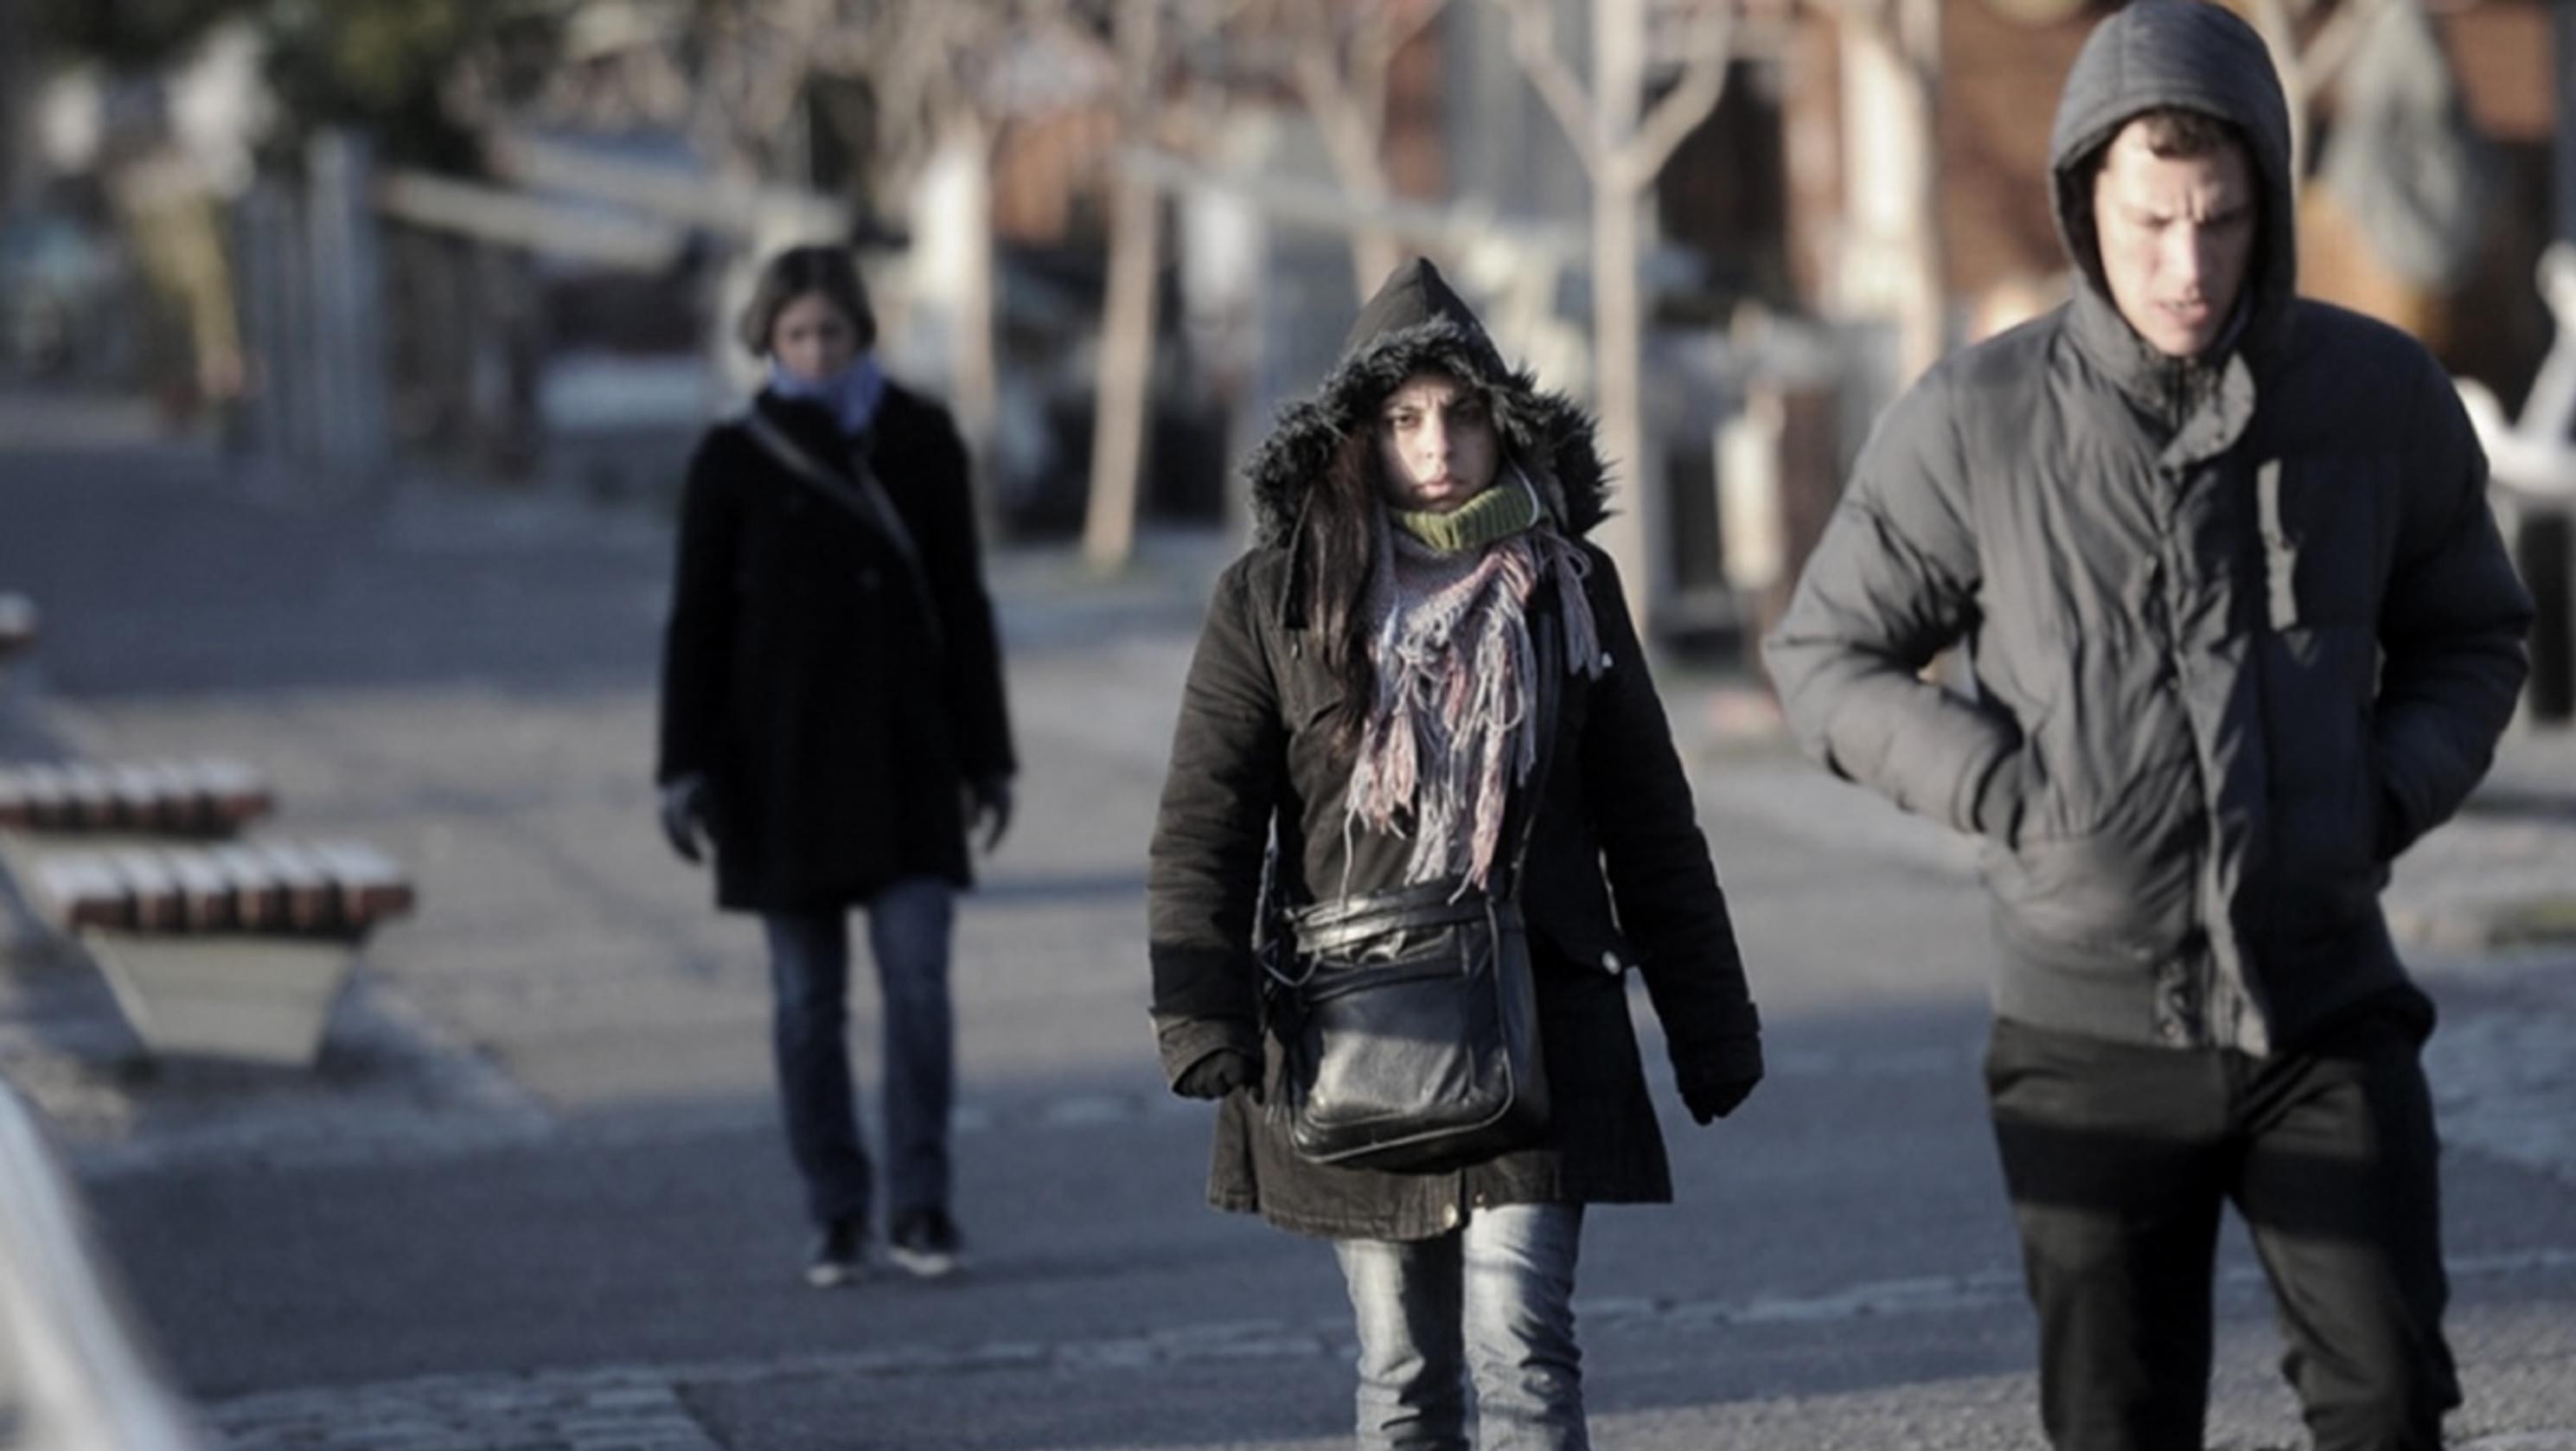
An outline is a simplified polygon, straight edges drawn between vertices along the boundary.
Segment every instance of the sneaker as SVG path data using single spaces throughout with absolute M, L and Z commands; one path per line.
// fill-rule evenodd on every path
M 837 1287 L 858 1279 L 864 1272 L 866 1261 L 866 1226 L 864 1218 L 850 1217 L 830 1222 L 817 1231 L 809 1251 L 805 1272 L 806 1283 L 818 1289 Z
M 888 1254 L 897 1265 L 918 1278 L 933 1279 L 953 1273 L 962 1263 L 960 1237 L 956 1226 L 944 1209 L 934 1207 L 906 1211 L 896 1218 L 889 1233 Z

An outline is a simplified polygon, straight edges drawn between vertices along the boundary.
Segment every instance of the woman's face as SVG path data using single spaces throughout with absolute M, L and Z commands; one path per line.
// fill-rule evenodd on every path
M 846 370 L 858 354 L 858 331 L 848 314 L 821 292 L 805 292 L 791 299 L 773 320 L 770 337 L 770 354 L 786 372 L 805 382 L 819 382 Z
M 1501 453 L 1498 438 L 1482 396 L 1444 373 L 1420 373 L 1408 378 L 1382 403 L 1377 428 L 1380 473 L 1388 502 L 1394 507 L 1412 512 L 1447 513 L 1461 506 L 1493 482 Z

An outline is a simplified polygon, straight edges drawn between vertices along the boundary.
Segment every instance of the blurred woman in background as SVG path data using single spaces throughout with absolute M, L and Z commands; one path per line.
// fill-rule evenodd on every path
M 876 1188 L 860 1132 L 846 1036 L 850 909 L 863 908 L 884 1002 L 884 1193 L 888 1253 L 901 1268 L 929 1278 L 956 1268 L 962 1245 L 949 1205 L 954 1033 L 948 986 L 954 893 L 970 884 L 968 833 L 980 823 L 991 851 L 1009 822 L 1015 768 L 993 614 L 982 580 L 966 452 L 945 409 L 884 377 L 874 358 L 875 316 L 847 250 L 800 246 L 770 260 L 741 321 L 740 341 L 768 365 L 768 382 L 744 414 L 709 430 L 688 469 L 663 673 L 659 757 L 663 825 L 675 852 L 696 863 L 711 842 L 718 907 L 762 917 L 775 995 L 774 1047 L 787 1136 L 815 1230 L 805 1272 L 815 1286 L 840 1285 L 866 1266 Z

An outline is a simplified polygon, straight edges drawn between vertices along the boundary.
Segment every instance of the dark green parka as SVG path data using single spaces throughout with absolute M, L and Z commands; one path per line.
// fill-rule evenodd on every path
M 2292 1048 L 2340 1012 L 2406 984 L 2377 899 L 2392 855 L 2454 811 L 2486 768 L 2526 671 L 2522 639 L 2533 615 L 2487 507 L 2485 463 L 2448 376 L 2422 347 L 2391 327 L 2297 296 L 2287 110 L 2263 42 L 2234 14 L 2197 0 L 2142 0 L 2097 27 L 2068 78 L 2051 142 L 2058 213 L 2079 280 L 2071 303 L 1940 363 L 1882 418 L 1766 652 L 1793 729 L 1828 767 L 1984 840 L 1982 862 L 2003 952 L 1994 995 L 2001 1015 L 2045 1028 L 2122 1041 L 2264 1053 Z M 2101 280 L 2086 164 L 2132 117 L 2173 105 L 2230 121 L 2246 141 L 2259 196 L 2258 235 L 2234 340 L 2188 364 L 2154 353 L 2125 322 Z M 1974 664 L 1974 699 L 1921 678 L 1934 654 L 1964 640 Z
M 1608 662 L 1603 674 L 1560 681 L 1550 760 L 1524 881 L 1555 1123 L 1540 1145 L 1451 1172 L 1389 1173 L 1317 1166 L 1298 1159 L 1264 1106 L 1238 1091 L 1220 1106 L 1209 1196 L 1222 1209 L 1257 1212 L 1285 1229 L 1339 1237 L 1422 1239 L 1454 1228 L 1469 1209 L 1507 1203 L 1668 1201 L 1671 1181 L 1630 1020 L 1623 972 L 1633 965 L 1642 975 L 1678 1065 L 1722 1057 L 1758 1066 L 1758 1022 L 1687 782 L 1608 557 L 1587 544 L 1588 596 Z M 1536 484 L 1559 529 L 1576 536 L 1601 518 L 1605 482 L 1588 421 L 1573 404 L 1505 366 L 1473 316 L 1425 263 L 1401 271 L 1365 310 L 1342 360 L 1312 400 L 1293 407 L 1247 465 L 1258 514 L 1256 545 L 1218 580 L 1185 690 L 1148 868 L 1154 1017 L 1167 1076 L 1174 1081 L 1209 1053 L 1228 1048 L 1265 1058 L 1252 939 L 1260 873 L 1275 814 L 1280 824 L 1282 886 L 1293 901 L 1399 885 L 1409 842 L 1354 828 L 1345 852 L 1344 793 L 1354 760 L 1330 727 L 1341 696 L 1299 602 L 1298 534 L 1308 493 L 1350 439 L 1370 437 L 1383 399 L 1413 373 L 1444 372 L 1483 392 L 1505 450 Z

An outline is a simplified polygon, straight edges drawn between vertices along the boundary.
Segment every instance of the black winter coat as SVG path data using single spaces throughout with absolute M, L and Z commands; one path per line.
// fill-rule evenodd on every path
M 1829 768 L 1985 840 L 1983 867 L 2004 952 L 1995 1001 L 2007 1018 L 2108 1040 L 2265 1053 L 2294 1047 L 2342 1012 L 2406 984 L 2377 900 L 2392 855 L 2451 814 L 2486 768 L 2526 672 L 2522 638 L 2533 616 L 2487 507 L 2485 463 L 2450 382 L 2423 347 L 2383 324 L 2296 296 L 2287 113 L 2266 49 L 2248 26 L 2217 5 L 2145 0 L 2099 27 L 2068 80 L 2054 139 L 2056 200 L 2081 280 L 2069 305 L 1942 362 L 1879 424 L 1766 652 L 1793 728 Z M 2164 104 L 2225 116 L 2246 136 L 2259 188 L 2261 236 L 2235 343 L 2187 366 L 2153 353 L 2126 324 L 2098 275 L 2083 162 L 2132 116 Z M 1935 652 L 1967 640 L 1979 689 L 1973 700 L 1920 678 Z
M 1299 1159 L 1264 1106 L 1238 1091 L 1219 1108 L 1210 1201 L 1306 1234 L 1404 1240 L 1444 1233 L 1475 1207 L 1526 1202 L 1668 1201 L 1671 1181 L 1629 1016 L 1624 969 L 1640 970 L 1677 1064 L 1750 1059 L 1759 1024 L 1682 766 L 1608 557 L 1587 545 L 1588 596 L 1609 661 L 1598 678 L 1569 675 L 1559 684 L 1549 764 L 1521 895 L 1531 934 L 1555 1123 L 1540 1144 L 1451 1172 L 1393 1173 L 1320 1166 Z M 1345 850 L 1344 794 L 1354 757 L 1334 740 L 1328 717 L 1342 693 L 1292 598 L 1294 518 L 1320 458 L 1405 375 L 1433 368 L 1484 386 L 1502 439 L 1562 519 L 1587 524 L 1600 516 L 1601 472 L 1585 419 L 1561 397 L 1537 393 L 1527 376 L 1504 373 L 1473 321 L 1421 323 L 1375 339 L 1329 380 L 1319 401 L 1291 412 L 1251 466 L 1263 540 L 1219 579 L 1188 678 L 1148 867 L 1154 1020 L 1170 1080 L 1221 1047 L 1266 1057 L 1252 936 L 1261 867 L 1275 816 L 1281 837 L 1281 890 L 1296 901 L 1398 885 L 1409 842 L 1355 829 Z M 1554 628 L 1543 583 L 1533 628 Z
M 702 774 L 709 780 L 719 906 L 754 912 L 813 910 L 856 903 L 901 876 L 936 875 L 965 886 L 970 880 L 963 802 L 967 782 L 1014 771 L 995 625 L 982 580 L 965 451 L 944 409 L 891 383 L 862 448 L 916 542 L 927 588 L 911 587 L 902 560 L 882 536 L 779 463 L 736 421 L 711 428 L 689 466 L 664 664 L 658 781 Z M 827 465 L 846 470 L 851 446 L 824 407 L 764 393 L 752 405 Z

